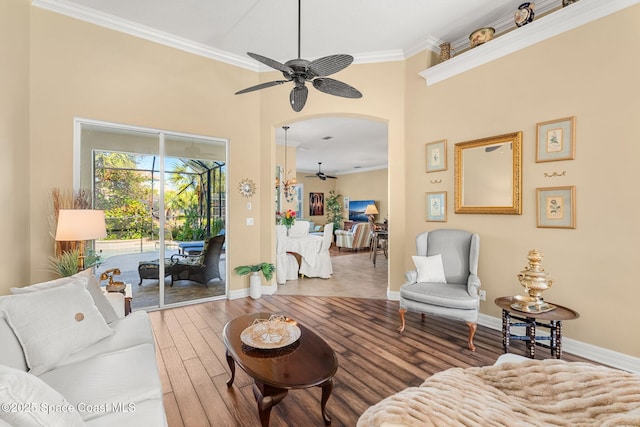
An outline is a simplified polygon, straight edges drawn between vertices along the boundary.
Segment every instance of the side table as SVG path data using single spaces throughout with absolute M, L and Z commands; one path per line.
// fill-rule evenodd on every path
M 562 321 L 576 319 L 579 317 L 579 313 L 569 308 L 551 303 L 557 307 L 550 311 L 539 313 L 530 313 L 517 310 L 510 306 L 517 300 L 513 297 L 498 297 L 495 302 L 502 310 L 502 324 L 503 348 L 505 353 L 509 352 L 510 340 L 519 340 L 526 341 L 529 358 L 534 358 L 536 345 L 550 349 L 551 356 L 561 360 L 562 354 Z M 526 329 L 526 336 L 516 335 L 511 333 L 511 326 L 524 326 Z M 536 335 L 536 327 L 541 327 L 549 329 L 549 336 L 542 336 Z M 539 341 L 549 341 L 549 344 L 545 344 Z M 514 318 L 517 322 L 513 322 Z

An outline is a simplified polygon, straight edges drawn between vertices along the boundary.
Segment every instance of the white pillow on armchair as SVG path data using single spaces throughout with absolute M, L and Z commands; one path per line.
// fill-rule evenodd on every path
M 446 283 L 441 253 L 433 256 L 412 256 L 412 258 L 417 270 L 417 282 L 434 283 Z

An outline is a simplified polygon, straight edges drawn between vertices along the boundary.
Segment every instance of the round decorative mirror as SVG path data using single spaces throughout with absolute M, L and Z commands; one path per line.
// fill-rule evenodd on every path
M 238 185 L 238 189 L 241 195 L 248 198 L 252 196 L 255 192 L 255 184 L 252 180 L 248 179 L 242 179 Z

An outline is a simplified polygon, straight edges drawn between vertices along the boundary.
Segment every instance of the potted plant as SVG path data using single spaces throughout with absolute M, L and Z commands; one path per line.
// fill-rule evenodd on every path
M 334 224 L 333 230 L 337 230 L 341 229 L 342 222 L 344 218 L 343 213 L 343 209 L 340 203 L 339 199 L 342 195 L 336 194 L 334 190 L 331 190 L 326 200 L 325 205 L 327 212 L 327 221 Z
M 261 271 L 267 281 L 271 280 L 275 271 L 275 265 L 271 263 L 262 262 L 258 264 L 237 266 L 234 270 L 235 273 L 242 276 L 249 274 L 251 274 L 250 279 L 250 296 L 255 299 L 260 298 L 261 296 L 261 281 L 259 274 Z
M 80 263 L 79 258 L 80 253 L 78 249 L 74 249 L 72 250 L 64 251 L 59 255 L 55 257 L 49 257 L 49 266 L 51 271 L 57 274 L 61 277 L 69 277 L 79 272 Z M 92 250 L 89 250 L 86 255 L 84 260 L 85 268 L 88 269 L 101 264 L 101 255 Z

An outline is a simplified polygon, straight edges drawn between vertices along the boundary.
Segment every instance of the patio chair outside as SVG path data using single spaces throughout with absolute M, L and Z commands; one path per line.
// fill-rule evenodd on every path
M 206 285 L 214 279 L 222 280 L 219 268 L 219 262 L 225 240 L 225 235 L 219 235 L 214 237 L 209 238 L 205 243 L 204 251 L 198 255 L 194 255 L 176 254 L 171 256 L 171 261 L 175 262 L 172 269 L 172 284 L 178 280 L 188 280 L 197 282 Z

